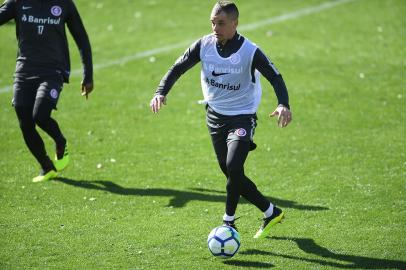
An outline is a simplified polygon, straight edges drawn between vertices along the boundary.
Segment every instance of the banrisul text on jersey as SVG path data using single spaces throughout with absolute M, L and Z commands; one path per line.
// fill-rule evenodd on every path
M 21 20 L 24 22 L 26 22 L 38 24 L 46 24 L 55 25 L 59 25 L 61 20 L 60 18 L 56 19 L 53 19 L 49 17 L 45 18 L 38 18 L 31 15 L 28 16 L 24 14 L 23 15 Z

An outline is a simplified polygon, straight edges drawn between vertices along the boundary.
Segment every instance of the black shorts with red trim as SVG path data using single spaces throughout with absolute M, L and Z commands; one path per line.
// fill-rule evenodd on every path
M 206 108 L 206 120 L 209 131 L 213 141 L 224 140 L 229 144 L 230 142 L 238 140 L 243 141 L 249 141 L 251 144 L 251 150 L 254 150 L 256 148 L 256 144 L 253 142 L 253 138 L 257 124 L 257 114 L 246 114 L 231 116 L 223 115 L 216 112 L 208 105 Z

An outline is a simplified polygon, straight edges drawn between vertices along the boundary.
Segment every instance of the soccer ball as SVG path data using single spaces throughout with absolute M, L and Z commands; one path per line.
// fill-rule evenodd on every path
M 214 256 L 224 258 L 231 258 L 236 254 L 239 249 L 240 245 L 240 235 L 236 230 L 231 227 L 223 225 L 224 226 L 219 226 L 213 229 L 210 233 L 207 240 L 209 250 Z

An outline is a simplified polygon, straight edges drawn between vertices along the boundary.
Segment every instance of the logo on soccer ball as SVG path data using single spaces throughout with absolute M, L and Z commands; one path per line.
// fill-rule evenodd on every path
M 55 89 L 53 89 L 50 91 L 50 95 L 53 99 L 57 99 L 58 97 L 58 91 Z
M 230 59 L 230 63 L 234 65 L 239 64 L 241 60 L 241 56 L 237 53 L 235 53 L 231 55 Z
M 236 130 L 234 131 L 236 132 L 234 132 L 237 136 L 242 137 L 246 136 L 247 133 L 245 129 L 244 128 L 240 128 Z
M 60 16 L 62 12 L 62 10 L 60 6 L 52 6 L 51 9 L 51 14 L 55 16 Z

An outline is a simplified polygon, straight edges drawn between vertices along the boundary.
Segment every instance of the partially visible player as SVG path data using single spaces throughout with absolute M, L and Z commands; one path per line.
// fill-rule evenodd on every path
M 241 35 L 237 31 L 239 13 L 235 4 L 228 1 L 220 1 L 215 4 L 211 14 L 212 34 L 203 37 L 190 46 L 166 74 L 161 81 L 155 94 L 150 103 L 153 112 L 157 113 L 166 102 L 166 97 L 172 87 L 182 74 L 201 61 L 201 83 L 204 96 L 207 106 L 207 124 L 219 165 L 227 180 L 226 188 L 227 194 L 225 212 L 223 219 L 224 224 L 235 228 L 235 214 L 240 195 L 259 208 L 264 214 L 264 220 L 254 238 L 262 238 L 268 235 L 272 226 L 282 220 L 284 213 L 281 209 L 275 206 L 258 190 L 256 186 L 246 175 L 244 169 L 244 164 L 249 152 L 256 148 L 253 138 L 257 117 L 256 113 L 261 97 L 261 89 L 258 71 L 268 80 L 273 87 L 279 103 L 270 116 L 278 116 L 278 126 L 285 127 L 289 124 L 292 118 L 289 106 L 289 101 L 287 89 L 281 75 L 274 65 L 257 46 Z
M 81 91 L 86 100 L 93 89 L 93 72 L 91 46 L 85 29 L 77 9 L 72 0 L 6 0 L 0 7 L 0 25 L 12 20 L 16 22 L 16 33 L 18 44 L 18 53 L 15 74 L 13 99 L 12 103 L 15 109 L 25 142 L 31 152 L 41 166 L 40 174 L 33 178 L 33 182 L 45 181 L 57 177 L 57 172 L 64 169 L 69 164 L 69 157 L 66 139 L 62 133 L 58 124 L 51 116 L 52 110 L 55 109 L 62 90 L 63 83 L 69 83 L 70 67 L 70 61 L 68 44 L 65 29 L 66 24 L 79 49 L 84 69 Z M 56 147 L 55 161 L 50 159 L 46 152 L 44 143 L 35 127 L 38 126 L 43 130 L 55 141 Z

